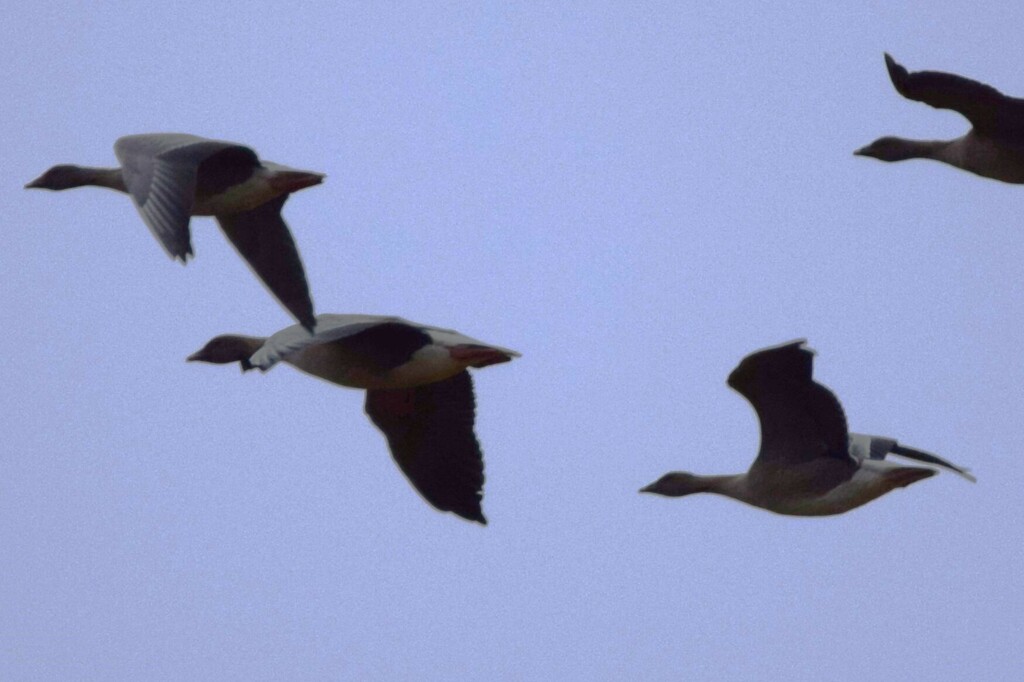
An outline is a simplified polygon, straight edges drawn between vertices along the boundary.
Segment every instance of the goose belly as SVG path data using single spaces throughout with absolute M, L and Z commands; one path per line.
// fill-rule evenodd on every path
M 784 500 L 774 500 L 769 509 L 777 513 L 800 516 L 823 516 L 840 514 L 865 504 L 890 491 L 893 486 L 886 480 L 885 471 L 892 466 L 885 462 L 865 461 L 850 479 L 834 487 L 824 494 L 802 497 L 792 496 Z
M 243 182 L 229 187 L 222 191 L 215 194 L 203 196 L 197 194 L 192 211 L 193 215 L 205 216 L 226 215 L 250 211 L 282 193 L 274 190 L 265 177 L 259 174 L 255 174 Z
M 949 163 L 975 174 L 1013 184 L 1024 184 L 1024 147 L 1011 146 L 1005 143 L 998 144 L 987 138 L 973 134 L 969 134 L 954 141 L 943 150 L 943 159 Z
M 408 362 L 383 372 L 368 366 L 343 348 L 332 344 L 321 344 L 303 350 L 284 360 L 302 371 L 335 384 L 357 389 L 389 389 L 410 388 L 447 379 L 464 370 L 465 365 L 454 360 L 447 348 L 431 345 L 416 351 Z

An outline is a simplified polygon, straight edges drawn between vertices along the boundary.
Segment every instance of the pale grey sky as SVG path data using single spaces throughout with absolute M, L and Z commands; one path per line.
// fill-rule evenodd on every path
M 911 8 L 880 3 L 664 3 L 625 8 L 616 3 L 297 4 L 11 4 L 0 29 L 6 139 L 1 188 L 7 223 L 0 292 L 0 405 L 6 426 L 0 468 L 0 680 L 548 679 L 1019 680 L 1024 672 L 1021 468 L 1024 367 L 1024 191 L 925 160 L 887 165 L 851 153 L 882 134 L 943 139 L 967 130 L 961 117 L 900 98 L 885 75 L 884 50 L 911 69 L 952 70 L 1024 97 L 1020 35 L 1024 8 L 1014 3 L 938 2 Z M 327 182 L 290 198 L 284 212 L 302 252 L 318 312 L 396 314 L 519 350 L 524 357 L 477 373 L 478 434 L 486 456 L 485 528 L 433 511 L 407 484 L 362 410 L 363 396 L 282 368 L 262 376 L 183 361 L 213 335 L 230 332 L 266 335 L 292 323 L 207 218 L 192 221 L 196 259 L 184 268 L 166 258 L 126 197 L 105 190 L 23 191 L 22 186 L 55 162 L 114 165 L 112 143 L 122 134 L 176 130 L 249 144 L 265 159 L 328 173 Z M 816 373 L 844 402 L 851 429 L 892 436 L 973 469 L 977 485 L 945 473 L 838 518 L 788 519 L 709 495 L 673 501 L 638 495 L 636 490 L 672 468 L 722 474 L 746 469 L 759 446 L 755 414 L 724 380 L 745 353 L 798 336 L 818 351 Z

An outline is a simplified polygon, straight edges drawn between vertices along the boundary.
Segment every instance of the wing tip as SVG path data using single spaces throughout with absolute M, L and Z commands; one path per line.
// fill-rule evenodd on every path
M 972 483 L 977 483 L 977 478 L 972 474 L 970 469 L 957 467 L 959 468 L 954 469 L 953 471 Z
M 805 337 L 801 337 L 767 347 L 755 352 L 767 352 L 795 347 L 802 351 L 806 351 L 812 354 L 817 354 L 814 350 L 808 346 L 808 339 Z
M 488 522 L 479 507 L 474 511 L 459 511 L 451 510 L 458 516 L 468 521 L 477 523 L 483 526 L 487 526 Z
M 816 351 L 808 345 L 808 339 L 804 337 L 794 339 L 759 349 L 748 354 L 748 357 L 765 353 L 769 353 L 786 350 L 793 348 L 799 351 L 806 352 L 812 356 L 817 355 Z
M 894 441 L 888 452 L 894 455 L 923 462 L 936 468 L 937 471 L 949 471 L 958 475 L 973 483 L 977 483 L 977 478 L 972 474 L 970 469 L 956 465 L 934 454 L 905 446 Z
M 893 85 L 900 94 L 904 94 L 904 91 L 907 78 L 909 78 L 909 73 L 907 69 L 896 61 L 888 52 L 884 52 L 884 58 L 888 74 Z

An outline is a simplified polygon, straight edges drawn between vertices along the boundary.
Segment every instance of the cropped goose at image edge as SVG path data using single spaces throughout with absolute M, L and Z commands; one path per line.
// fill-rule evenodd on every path
M 880 138 L 853 153 L 890 162 L 919 158 L 936 160 L 981 176 L 1016 184 L 1024 183 L 1024 99 L 1008 97 L 992 87 L 954 74 L 932 71 L 910 72 L 886 53 L 885 60 L 891 81 L 898 92 L 906 98 L 925 103 L 935 108 L 956 111 L 968 119 L 973 128 L 963 136 L 950 140 L 916 140 L 890 136 Z

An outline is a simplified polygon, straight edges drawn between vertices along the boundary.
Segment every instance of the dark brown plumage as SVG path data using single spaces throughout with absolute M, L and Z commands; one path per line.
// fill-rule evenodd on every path
M 936 160 L 981 176 L 1016 184 L 1024 184 L 1024 100 L 1007 96 L 990 86 L 954 74 L 932 71 L 910 72 L 885 53 L 885 62 L 892 84 L 900 94 L 909 99 L 925 103 L 935 108 L 956 111 L 968 119 L 973 127 L 964 136 L 950 140 L 914 140 L 891 136 L 881 137 L 853 153 L 889 162 L 893 162 L 919 158 Z

